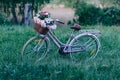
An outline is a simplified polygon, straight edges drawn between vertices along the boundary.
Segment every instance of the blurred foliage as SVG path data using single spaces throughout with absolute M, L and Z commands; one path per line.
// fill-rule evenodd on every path
M 100 8 L 98 8 L 93 5 L 87 4 L 83 2 L 84 3 L 80 3 L 80 7 L 78 4 L 75 8 L 76 8 L 76 12 L 75 10 L 77 17 L 78 15 L 78 20 L 77 20 L 80 24 L 85 25 L 83 24 L 90 25 L 94 25 L 99 22 L 100 16 L 103 12 L 102 12 Z
M 78 16 L 77 21 L 82 25 L 94 25 L 98 24 L 109 25 L 120 25 L 120 9 L 115 7 L 101 8 L 95 6 L 90 4 L 85 3 L 85 2 L 78 1 L 75 7 L 76 10 L 75 11 L 76 16 Z
M 10 24 L 10 21 L 8 20 L 6 15 L 1 13 L 0 14 L 0 25 L 5 24 L 6 25 Z
M 30 3 L 37 3 L 44 4 L 46 1 L 47 3 L 51 1 L 49 0 L 0 0 L 0 2 L 5 3 L 13 3 L 14 4 L 23 2 L 22 3 L 32 2 Z
M 120 0 L 51 0 L 51 3 L 56 4 L 64 4 L 65 6 L 74 7 L 75 6 L 77 2 L 82 1 L 83 3 L 83 1 L 88 4 L 99 5 L 101 5 L 107 7 L 116 6 L 120 6 Z
M 111 8 L 104 8 L 103 11 L 103 15 L 101 19 L 102 24 L 107 25 L 120 25 L 120 9 L 113 7 L 109 7 Z
M 23 24 L 24 22 L 24 12 L 25 4 L 27 3 L 32 4 L 32 10 L 35 12 L 37 12 L 39 6 L 41 6 L 46 3 L 49 3 L 51 1 L 49 0 L 0 0 L 0 10 L 2 13 L 6 13 L 8 16 L 11 12 L 13 17 L 12 20 L 12 22 L 15 24 Z M 17 18 L 18 15 L 21 15 L 22 16 L 22 20 L 19 22 Z M 17 8 L 17 12 L 16 10 Z

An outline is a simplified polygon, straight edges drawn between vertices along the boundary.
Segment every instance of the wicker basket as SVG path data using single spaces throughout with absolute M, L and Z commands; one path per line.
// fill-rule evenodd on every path
M 38 33 L 46 35 L 44 34 L 48 34 L 46 33 L 50 30 L 48 28 L 44 27 L 43 27 L 39 24 L 35 23 L 34 28 Z

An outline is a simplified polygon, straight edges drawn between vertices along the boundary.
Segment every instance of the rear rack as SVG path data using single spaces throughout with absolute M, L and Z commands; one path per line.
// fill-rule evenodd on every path
M 93 30 L 95 29 L 91 30 L 80 30 L 81 33 L 90 33 L 94 35 L 99 36 L 102 34 L 99 30 Z

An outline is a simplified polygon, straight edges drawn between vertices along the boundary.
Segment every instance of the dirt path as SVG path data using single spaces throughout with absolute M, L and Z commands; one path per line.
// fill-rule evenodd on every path
M 48 5 L 46 6 L 41 10 L 50 12 L 53 18 L 57 18 L 65 22 L 66 24 L 70 19 L 71 21 L 74 17 L 74 9 L 70 8 L 66 8 L 63 6 L 52 6 Z

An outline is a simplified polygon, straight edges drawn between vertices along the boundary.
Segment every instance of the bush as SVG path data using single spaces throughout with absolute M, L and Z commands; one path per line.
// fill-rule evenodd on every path
M 94 6 L 95 5 L 90 5 L 85 3 L 84 4 L 80 4 L 80 6 L 76 7 L 76 15 L 78 15 L 78 22 L 83 25 L 94 25 L 98 23 L 100 18 L 100 14 L 101 16 L 102 14 L 103 13 L 101 9 Z
M 100 22 L 101 20 L 102 24 L 107 25 L 118 25 L 119 24 L 120 26 L 120 9 L 113 7 L 109 7 L 111 8 L 107 8 L 103 9 L 104 15 L 103 13 L 103 17 L 102 15 Z
M 0 25 L 7 24 L 7 25 L 11 23 L 10 22 L 5 14 L 0 13 Z
M 118 25 L 119 24 L 120 26 L 120 9 L 113 7 L 101 9 L 102 8 L 98 8 L 93 5 L 88 4 L 84 3 L 79 3 L 79 5 L 75 7 L 76 9 L 75 14 L 78 16 L 77 21 L 80 23 L 78 24 L 85 25 L 94 25 L 98 24 L 109 25 Z

